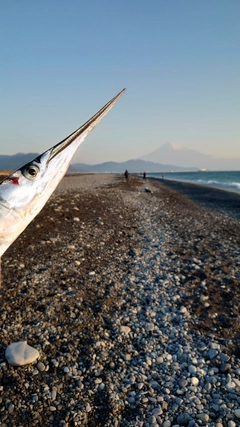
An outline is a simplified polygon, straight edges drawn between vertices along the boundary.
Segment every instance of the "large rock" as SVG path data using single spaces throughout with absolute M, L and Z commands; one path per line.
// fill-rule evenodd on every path
M 28 345 L 26 341 L 22 341 L 14 343 L 13 343 L 8 346 L 5 353 L 5 356 L 9 364 L 13 365 L 14 366 L 21 366 L 32 363 L 32 362 L 36 361 L 37 358 L 39 358 L 39 351 L 34 348 Z

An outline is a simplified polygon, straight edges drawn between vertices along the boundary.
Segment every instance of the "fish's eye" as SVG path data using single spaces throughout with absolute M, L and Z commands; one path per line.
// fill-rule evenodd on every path
M 34 180 L 38 175 L 40 170 L 38 166 L 34 164 L 30 164 L 26 166 L 22 172 L 26 179 Z

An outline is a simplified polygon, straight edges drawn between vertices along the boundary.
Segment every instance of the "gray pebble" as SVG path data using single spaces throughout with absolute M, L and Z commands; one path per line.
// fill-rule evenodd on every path
M 9 411 L 7 412 L 11 414 L 14 410 L 14 405 L 12 404 L 10 404 L 7 409 Z
M 37 365 L 37 369 L 41 372 L 45 370 L 45 366 L 42 362 L 38 362 Z

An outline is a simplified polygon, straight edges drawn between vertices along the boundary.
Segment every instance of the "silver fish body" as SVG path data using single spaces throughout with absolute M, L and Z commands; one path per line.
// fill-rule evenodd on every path
M 47 201 L 65 174 L 69 166 L 71 160 L 76 151 L 87 136 L 97 125 L 118 100 L 125 90 L 124 88 L 121 92 L 110 101 L 89 120 L 69 136 L 39 156 L 29 163 L 13 173 L 3 180 L 0 184 L 0 257 L 22 232 L 44 206 Z

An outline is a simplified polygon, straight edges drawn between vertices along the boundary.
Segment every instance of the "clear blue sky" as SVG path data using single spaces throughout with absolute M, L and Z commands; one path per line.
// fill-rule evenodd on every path
M 128 90 L 101 123 L 85 141 L 75 157 L 74 162 L 96 163 L 110 160 L 121 161 L 139 157 L 152 151 L 169 141 L 210 154 L 229 157 L 240 157 L 240 0 L 90 0 L 40 0 L 2 0 L 0 19 L 0 52 L 1 56 L 0 103 L 1 124 L 0 141 L 0 154 L 11 154 L 19 152 L 42 152 L 61 140 L 90 118 L 93 114 L 124 87 Z

